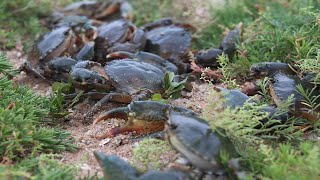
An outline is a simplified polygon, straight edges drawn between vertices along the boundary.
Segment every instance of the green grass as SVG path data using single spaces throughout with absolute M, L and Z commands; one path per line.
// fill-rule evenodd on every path
M 148 170 L 155 169 L 159 170 L 159 169 L 164 167 L 169 163 L 162 160 L 162 156 L 169 153 L 172 149 L 167 142 L 160 140 L 150 138 L 152 139 L 145 139 L 140 142 L 138 147 L 134 148 L 133 153 L 133 160 L 132 164 L 142 171 L 146 171 Z
M 317 20 L 320 16 L 316 8 L 320 8 L 313 5 L 315 1 L 292 1 L 286 6 L 275 2 L 270 4 L 261 15 L 260 18 L 257 19 L 244 30 L 244 38 L 245 42 L 241 45 L 240 51 L 246 54 L 243 56 L 238 56 L 235 60 L 234 64 L 242 64 L 239 62 L 244 61 L 251 65 L 257 62 L 268 62 L 272 61 L 277 62 L 287 62 L 294 63 L 301 59 L 305 59 L 316 55 L 314 50 L 319 48 L 320 39 L 318 35 L 319 27 L 317 24 Z M 234 77 L 241 75 L 244 76 L 247 74 L 243 68 L 245 73 L 235 73 Z M 240 68 L 238 67 L 240 66 L 232 65 L 231 66 L 237 67 L 232 69 Z
M 59 162 L 57 158 L 61 158 L 60 156 L 51 154 L 43 154 L 38 157 L 34 158 L 27 158 L 16 164 L 11 166 L 0 165 L 0 179 L 26 179 L 49 180 L 62 179 L 66 180 L 70 180 L 75 179 L 76 167 L 68 165 L 62 164 L 64 163 Z
M 9 49 L 14 47 L 18 43 L 23 43 L 25 50 L 28 50 L 38 36 L 42 34 L 45 30 L 41 24 L 40 19 L 50 14 L 51 10 L 55 7 L 60 6 L 72 1 L 73 0 L 62 1 L 38 0 L 21 0 L 7 1 L 5 0 L 0 2 L 0 49 Z
M 319 179 L 320 157 L 320 149 L 319 145 L 313 143 L 307 142 L 298 144 L 298 146 L 290 144 L 280 144 L 278 147 L 274 148 L 272 146 L 264 144 L 260 144 L 257 148 L 249 146 L 242 154 L 243 160 L 247 165 L 249 173 L 247 173 L 247 179 L 291 179 L 298 180 L 302 179 L 306 180 L 311 179 Z
M 48 127 L 44 121 L 53 121 L 48 116 L 50 104 L 50 99 L 36 95 L 28 88 L 24 86 L 16 86 L 6 77 L 2 77 L 0 80 L 0 141 L 0 161 L 9 166 L 0 165 L 0 169 L 3 169 L 0 174 L 0 179 L 19 176 L 27 178 L 36 177 L 35 179 L 40 179 L 44 177 L 66 177 L 71 174 L 70 167 L 65 166 L 53 167 L 58 166 L 58 162 L 52 159 L 45 158 L 47 153 L 60 153 L 64 151 L 72 151 L 76 150 L 76 146 L 73 144 L 73 140 L 70 136 L 70 133 L 55 127 Z M 4 55 L 0 55 L 0 62 L 1 72 L 6 72 L 12 69 Z
M 256 18 L 258 17 L 258 10 L 255 5 L 260 1 L 257 0 L 227 0 L 223 8 L 219 9 L 212 10 L 211 13 L 212 22 L 202 29 L 200 29 L 199 36 L 195 41 L 194 45 L 193 45 L 195 49 L 201 50 L 202 49 L 206 49 L 214 47 L 218 48 L 223 38 L 223 33 L 226 28 L 231 29 L 235 27 L 239 22 L 243 22 L 245 27 L 250 23 Z M 259 4 L 262 5 L 264 4 Z

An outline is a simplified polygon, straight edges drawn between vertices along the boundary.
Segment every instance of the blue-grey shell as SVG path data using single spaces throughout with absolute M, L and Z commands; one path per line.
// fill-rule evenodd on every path
M 171 128 L 171 133 L 173 133 L 181 144 L 183 144 L 184 148 L 191 152 L 196 156 L 202 159 L 203 164 L 211 164 L 215 167 L 219 157 L 219 153 L 223 150 L 228 153 L 229 153 L 230 157 L 234 157 L 238 155 L 233 145 L 229 139 L 215 132 L 213 132 L 207 122 L 202 119 L 193 116 L 183 115 L 177 112 L 171 111 L 169 118 L 170 124 L 175 128 Z M 188 154 L 183 154 L 195 165 L 200 163 L 196 162 L 192 162 L 192 159 L 189 159 Z M 211 167 L 198 167 L 204 169 Z M 214 171 L 214 169 L 211 170 Z
M 63 26 L 64 27 L 59 27 L 55 29 L 43 36 L 41 40 L 37 43 L 36 47 L 38 51 L 39 55 L 39 60 L 41 60 L 45 59 L 48 54 L 53 51 L 63 43 L 65 39 L 66 33 L 68 33 L 70 29 L 69 27 Z
M 121 39 L 125 37 L 124 34 L 127 33 L 129 25 L 128 22 L 122 19 L 119 20 L 113 21 L 112 22 L 101 25 L 98 29 L 98 33 L 97 42 L 102 40 L 103 39 L 106 41 L 108 46 L 112 46 L 114 43 L 124 41 L 124 39 Z
M 133 94 L 142 90 L 146 89 L 154 91 L 158 91 L 162 89 L 163 81 L 164 74 L 162 70 L 154 66 L 147 63 L 126 59 L 124 60 L 115 60 L 107 63 L 105 67 L 106 72 L 109 77 L 112 81 L 115 88 L 120 92 L 125 92 L 131 94 Z
M 191 42 L 192 38 L 190 33 L 183 28 L 175 26 L 166 26 L 164 27 L 160 27 L 153 29 L 150 31 L 146 33 L 147 38 L 146 51 L 156 54 L 166 59 L 184 57 L 187 53 L 191 45 Z

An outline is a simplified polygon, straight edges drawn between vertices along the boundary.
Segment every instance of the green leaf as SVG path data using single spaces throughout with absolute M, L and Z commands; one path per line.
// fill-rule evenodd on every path
M 156 101 L 162 99 L 162 98 L 161 94 L 157 93 L 158 94 L 153 94 L 151 99 L 154 101 Z
M 165 74 L 164 79 L 164 85 L 165 89 L 168 89 L 170 87 L 172 80 L 173 82 L 174 76 L 175 76 L 173 72 L 168 72 L 168 70 Z

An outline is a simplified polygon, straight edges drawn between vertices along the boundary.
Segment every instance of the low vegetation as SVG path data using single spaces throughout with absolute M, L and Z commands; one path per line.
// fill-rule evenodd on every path
M 160 140 L 151 138 L 149 139 L 144 139 L 143 141 L 139 142 L 139 145 L 135 148 L 133 152 L 134 156 L 133 155 L 134 159 L 132 163 L 135 166 L 141 171 L 145 171 L 153 169 L 155 169 L 159 170 L 164 167 L 168 164 L 170 159 L 164 160 L 163 161 L 164 155 L 169 153 L 169 151 L 173 151 L 169 144 L 165 141 Z
M 44 97 L 39 96 L 26 87 L 22 86 L 16 86 L 6 77 L 0 78 L 0 95 L 1 99 L 0 104 L 0 165 L 1 172 L 0 175 L 0 179 L 22 178 L 35 178 L 37 179 L 45 177 L 55 178 L 73 176 L 72 167 L 63 166 L 55 159 L 56 155 L 49 155 L 52 153 L 59 153 L 65 151 L 73 151 L 77 149 L 73 144 L 73 140 L 70 136 L 70 133 L 55 127 L 50 127 L 45 125 L 52 120 L 48 116 L 50 104 L 50 100 Z M 1 55 L 0 58 L 0 62 L 1 72 L 5 72 L 4 75 L 11 71 L 11 67 L 5 56 Z

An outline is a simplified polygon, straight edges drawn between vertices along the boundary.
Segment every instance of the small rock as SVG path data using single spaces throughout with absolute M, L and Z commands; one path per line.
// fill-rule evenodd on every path
M 115 139 L 114 143 L 118 148 L 122 143 L 122 139 Z
M 90 171 L 91 169 L 91 167 L 87 164 L 82 164 L 80 168 L 82 169 L 80 170 L 86 171 Z
M 189 162 L 187 159 L 180 156 L 175 162 L 183 165 L 187 165 Z
M 110 142 L 110 138 L 106 138 L 108 139 L 102 139 L 104 140 L 100 141 L 99 146 L 101 146 L 101 147 Z
M 136 141 L 133 145 L 134 148 L 137 148 L 139 145 L 138 141 L 137 143 Z

